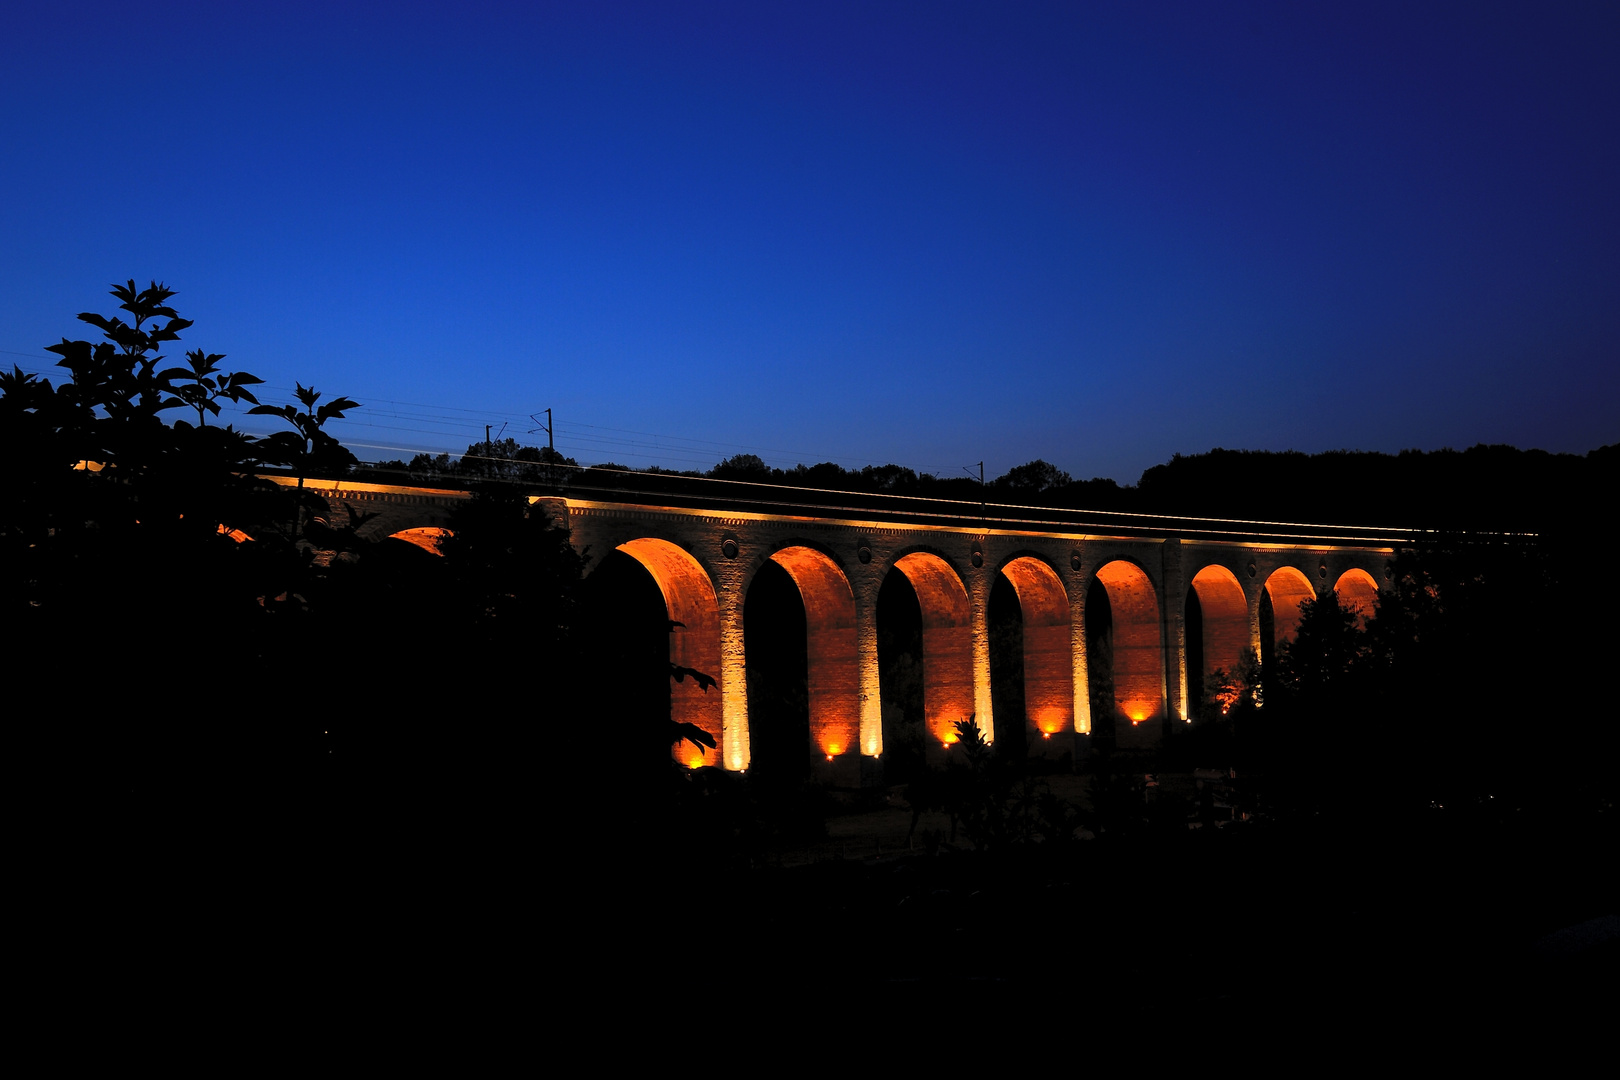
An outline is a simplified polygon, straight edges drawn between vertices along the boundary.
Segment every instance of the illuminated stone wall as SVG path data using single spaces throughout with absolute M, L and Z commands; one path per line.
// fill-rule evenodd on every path
M 1377 584 L 1370 574 L 1359 568 L 1352 568 L 1340 575 L 1335 585 L 1340 605 L 1356 611 L 1358 626 L 1364 628 L 1367 620 L 1374 614 L 1378 591 Z
M 1316 594 L 1306 574 L 1295 566 L 1281 566 L 1266 579 L 1266 587 L 1272 606 L 1275 644 L 1279 646 L 1292 638 L 1300 619 L 1300 605 L 1307 600 L 1313 600 Z
M 787 547 L 772 553 L 771 559 L 785 568 L 798 586 L 805 610 L 807 637 L 807 676 L 811 753 L 820 756 L 815 765 L 817 773 L 833 780 L 859 779 L 858 769 L 850 770 L 860 746 L 860 675 L 855 605 L 852 587 L 838 564 L 826 553 L 801 545 Z
M 668 540 L 639 537 L 616 546 L 636 560 L 649 572 L 662 593 L 669 620 L 681 624 L 670 632 L 669 660 L 677 666 L 717 677 L 718 687 L 706 688 L 690 677 L 671 683 L 671 719 L 678 723 L 693 723 L 721 741 L 722 756 L 728 743 L 736 747 L 744 733 L 726 730 L 724 707 L 727 689 L 739 678 L 734 666 L 724 662 L 721 617 L 714 586 L 703 566 L 687 551 Z M 687 741 L 677 744 L 676 756 L 691 768 L 713 763 L 705 749 Z M 745 749 L 738 757 L 739 763 L 746 760 Z
M 1114 697 L 1117 711 L 1116 738 L 1120 745 L 1134 745 L 1154 741 L 1165 717 L 1166 693 L 1166 669 L 1163 652 L 1164 629 L 1157 587 L 1141 567 L 1124 559 L 1112 559 L 1097 570 L 1096 579 L 1106 588 L 1112 613 Z M 1151 725 L 1144 734 L 1137 731 L 1144 724 Z
M 1007 563 L 1001 570 L 1016 590 L 1023 617 L 1024 677 L 1025 717 L 1006 718 L 1010 722 L 1025 724 L 1030 744 L 1074 731 L 1074 670 L 1069 597 L 1057 572 L 1042 559 L 1024 554 Z
M 953 568 L 937 555 L 925 552 L 911 552 L 894 563 L 894 570 L 906 575 L 915 590 L 921 610 L 925 708 L 927 729 L 939 746 L 948 746 L 957 741 L 955 725 L 976 716 L 973 614 L 964 582 Z
M 1220 668 L 1229 674 L 1236 672 L 1242 664 L 1245 652 L 1252 648 L 1253 635 L 1250 629 L 1248 602 L 1235 571 L 1224 565 L 1215 562 L 1199 569 L 1192 579 L 1192 588 L 1196 591 L 1202 612 L 1203 654 L 1203 677 Z
M 1150 743 L 1188 715 L 1184 612 L 1188 590 L 1197 591 L 1202 610 L 1204 670 L 1234 667 L 1246 647 L 1259 651 L 1259 598 L 1269 592 L 1279 641 L 1292 632 L 1301 600 L 1336 585 L 1344 601 L 1369 606 L 1393 556 L 1389 548 L 1284 545 L 904 524 L 544 498 L 534 501 L 595 555 L 622 549 L 650 572 L 671 617 L 687 625 L 671 635 L 671 659 L 715 676 L 719 685 L 706 693 L 690 682 L 671 685 L 671 713 L 717 735 L 720 765 L 734 771 L 748 768 L 750 749 L 743 615 L 748 588 L 765 562 L 777 562 L 797 584 L 805 608 L 812 767 L 819 778 L 851 786 L 882 774 L 883 736 L 876 599 L 887 573 L 903 573 L 917 594 L 923 615 L 924 707 L 935 757 L 943 756 L 955 722 L 971 714 L 992 738 L 999 725 L 1025 723 L 1031 753 L 1084 752 L 1094 728 L 1085 647 L 1085 594 L 1094 577 L 1107 589 L 1115 625 L 1115 694 L 1130 741 Z M 327 499 L 332 521 L 346 521 L 343 502 L 376 516 L 361 531 L 368 536 L 446 527 L 450 508 L 468 495 L 437 490 L 311 481 L 308 490 Z M 994 717 L 991 711 L 988 610 L 992 584 L 1004 573 L 1017 592 L 1024 625 L 1025 717 Z M 715 764 L 713 751 L 700 760 L 687 751 L 688 764 Z
M 327 520 L 335 526 L 347 525 L 349 519 L 345 505 L 370 517 L 361 532 L 370 537 L 392 536 L 397 533 L 426 528 L 442 528 L 448 525 L 450 512 L 457 505 L 471 498 L 471 493 L 399 486 L 310 479 L 305 481 L 305 493 L 323 498 L 328 506 Z M 262 478 L 279 486 L 294 487 L 297 483 L 296 478 L 273 476 Z M 561 504 L 565 514 L 567 508 L 563 500 L 544 500 L 551 504 Z

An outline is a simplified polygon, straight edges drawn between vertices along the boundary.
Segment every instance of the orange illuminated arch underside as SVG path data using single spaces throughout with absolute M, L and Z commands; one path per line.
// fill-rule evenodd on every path
M 924 711 L 929 732 L 944 746 L 957 741 L 954 724 L 975 714 L 971 632 L 971 609 L 966 589 L 955 571 L 938 556 L 916 551 L 899 559 L 893 567 L 905 575 L 915 591 L 921 610 L 923 650 Z
M 1272 602 L 1275 644 L 1279 645 L 1293 637 L 1300 620 L 1300 604 L 1307 600 L 1314 600 L 1316 595 L 1306 575 L 1298 569 L 1284 566 L 1278 569 L 1267 578 L 1266 587 Z
M 1378 596 L 1378 587 L 1372 575 L 1363 570 L 1352 568 L 1341 575 L 1335 587 L 1341 607 L 1356 611 L 1358 627 L 1364 628 L 1367 620 L 1373 615 Z
M 1074 692 L 1069 599 L 1060 579 L 1052 569 L 1039 559 L 1025 556 L 1012 560 L 1001 570 L 1017 592 L 1023 620 L 1024 662 L 1024 692 L 1028 720 L 1045 736 L 1072 729 L 1074 717 Z M 1023 717 L 1014 717 L 1011 722 L 1023 724 Z
M 1113 620 L 1113 662 L 1116 705 L 1134 724 L 1162 715 L 1164 705 L 1163 664 L 1160 630 L 1160 613 L 1153 584 L 1144 572 L 1133 564 L 1121 560 L 1108 563 L 1099 569 L 1096 576 L 1107 591 Z
M 642 537 L 619 545 L 618 549 L 636 559 L 654 578 L 663 595 L 669 619 L 682 623 L 670 635 L 670 662 L 705 673 L 717 681 L 707 692 L 690 678 L 671 684 L 671 718 L 677 722 L 695 724 L 720 742 L 722 735 L 722 678 L 719 611 L 714 587 L 706 571 L 690 553 L 667 541 Z M 719 763 L 719 757 L 683 740 L 674 747 L 675 756 L 689 767 Z
M 806 613 L 808 689 L 811 737 L 823 754 L 834 758 L 858 746 L 860 698 L 855 609 L 852 589 L 841 569 L 828 556 L 812 548 L 797 546 L 779 550 L 770 557 L 787 571 L 799 589 Z
M 439 545 L 440 539 L 451 534 L 449 529 L 434 527 L 422 527 L 404 530 L 391 534 L 390 538 L 403 541 L 435 555 L 442 555 Z
M 1244 651 L 1251 646 L 1248 608 L 1242 587 L 1234 574 L 1224 566 L 1210 565 L 1200 570 L 1191 581 L 1202 613 L 1203 676 L 1207 676 L 1218 668 L 1230 673 L 1235 672 L 1242 662 Z

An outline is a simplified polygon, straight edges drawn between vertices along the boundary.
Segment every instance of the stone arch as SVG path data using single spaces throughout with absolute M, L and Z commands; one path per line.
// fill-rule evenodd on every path
M 811 740 L 828 761 L 858 748 L 860 729 L 860 690 L 854 593 L 843 570 L 826 553 L 806 545 L 792 545 L 779 549 L 769 557 L 789 574 L 798 588 L 805 608 Z
M 1341 607 L 1356 610 L 1358 627 L 1363 628 L 1374 612 L 1379 590 L 1375 580 L 1367 571 L 1357 568 L 1351 568 L 1338 577 L 1335 587 Z
M 925 551 L 914 551 L 894 561 L 890 571 L 903 573 L 915 592 L 922 613 L 923 705 L 928 733 L 937 744 L 947 746 L 958 740 L 954 725 L 976 713 L 973 660 L 971 606 L 966 588 L 959 574 L 939 555 Z
M 1106 591 L 1112 615 L 1114 696 L 1117 711 L 1135 725 L 1163 715 L 1165 703 L 1161 618 L 1155 585 L 1146 572 L 1132 561 L 1116 559 L 1100 566 L 1093 577 Z
M 1025 717 L 1011 718 L 1014 723 L 1030 725 L 1045 738 L 1074 728 L 1074 671 L 1069 597 L 1058 574 L 1043 559 L 1025 554 L 1008 560 L 1000 570 L 1015 589 L 1023 618 L 1023 644 Z
M 450 529 L 439 527 L 418 527 L 401 530 L 390 534 L 389 538 L 405 542 L 436 556 L 443 555 L 438 545 L 441 539 L 450 534 Z
M 1273 623 L 1273 638 L 1269 645 L 1278 646 L 1292 638 L 1300 620 L 1300 605 L 1307 600 L 1315 600 L 1316 594 L 1307 576 L 1297 568 L 1290 566 L 1282 566 L 1272 573 L 1265 582 L 1265 589 L 1271 603 Z
M 671 682 L 670 701 L 671 719 L 681 723 L 692 723 L 714 737 L 723 754 L 723 723 L 720 621 L 715 588 L 706 570 L 691 553 L 669 541 L 644 537 L 623 542 L 616 547 L 639 562 L 653 578 L 662 593 L 669 619 L 683 624 L 670 634 L 669 654 L 671 663 L 710 675 L 717 684 L 706 691 L 692 678 Z M 675 757 L 690 768 L 714 763 L 702 749 L 684 741 L 674 747 Z
M 1201 637 L 1202 669 L 1199 675 L 1206 677 L 1217 668 L 1233 674 L 1242 663 L 1244 652 L 1252 646 L 1247 598 L 1236 575 L 1225 566 L 1213 563 L 1203 567 L 1194 575 L 1190 588 L 1196 595 L 1201 615 Z

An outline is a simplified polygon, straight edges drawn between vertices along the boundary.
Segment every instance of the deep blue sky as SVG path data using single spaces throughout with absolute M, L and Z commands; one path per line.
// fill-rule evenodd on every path
M 900 463 L 947 473 L 984 458 L 989 475 L 1040 456 L 1077 475 L 1134 480 L 1147 465 L 1211 448 L 1395 450 L 1499 442 L 1579 453 L 1620 438 L 1620 5 L 1346 4 L 582 4 L 512 8 L 463 4 L 18 5 L 0 37 L 0 362 L 45 371 L 47 343 L 92 334 L 73 315 L 111 309 L 110 281 L 163 279 L 195 326 L 184 339 L 262 376 L 284 401 L 295 379 L 367 403 L 344 433 L 364 459 L 465 447 L 489 423 L 528 440 L 526 414 L 553 407 L 560 450 L 586 460 L 703 468 L 746 448 L 774 462 Z

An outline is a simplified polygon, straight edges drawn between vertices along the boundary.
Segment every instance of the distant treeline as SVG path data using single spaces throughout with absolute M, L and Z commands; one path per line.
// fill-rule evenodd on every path
M 1089 510 L 1316 523 L 1355 524 L 1447 530 L 1537 531 L 1589 523 L 1619 487 L 1620 443 L 1577 455 L 1481 444 L 1466 450 L 1304 453 L 1215 449 L 1203 454 L 1181 455 L 1145 471 L 1135 486 L 1104 478 L 1080 480 L 1042 459 L 1023 464 L 983 485 L 969 477 L 941 477 L 892 464 L 850 470 L 831 462 L 775 469 L 753 454 L 734 455 L 705 472 L 646 468 L 636 472 L 779 485 L 796 488 Z M 620 486 L 613 474 L 632 471 L 610 462 L 585 468 L 550 449 L 521 446 L 510 439 L 470 445 L 462 457 L 418 455 L 411 461 L 383 462 L 363 470 L 376 480 L 436 484 L 504 480 L 522 483 L 571 483 L 589 486 Z

